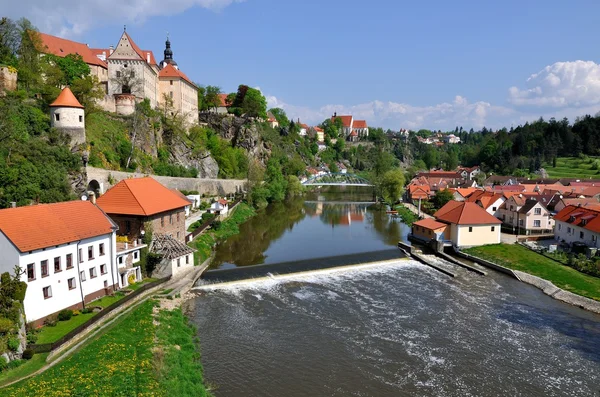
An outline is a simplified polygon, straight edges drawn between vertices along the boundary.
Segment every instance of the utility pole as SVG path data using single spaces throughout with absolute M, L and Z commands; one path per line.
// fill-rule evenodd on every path
M 421 196 L 419 199 L 418 213 L 418 217 L 421 218 Z

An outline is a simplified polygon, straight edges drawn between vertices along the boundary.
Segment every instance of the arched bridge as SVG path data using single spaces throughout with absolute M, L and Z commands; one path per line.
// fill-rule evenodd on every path
M 312 177 L 303 183 L 304 186 L 374 186 L 371 182 L 364 178 L 360 177 L 356 175 L 344 173 L 330 173 Z

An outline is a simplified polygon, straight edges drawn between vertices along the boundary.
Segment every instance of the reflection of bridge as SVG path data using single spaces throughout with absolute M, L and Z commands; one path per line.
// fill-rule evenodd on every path
M 320 175 L 313 177 L 309 179 L 302 184 L 305 186 L 370 186 L 368 187 L 374 186 L 371 182 L 363 178 L 356 175 L 344 173 L 327 173 L 329 174 Z

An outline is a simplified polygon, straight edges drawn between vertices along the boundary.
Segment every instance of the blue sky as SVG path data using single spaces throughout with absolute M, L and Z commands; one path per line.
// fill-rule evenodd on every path
M 218 85 L 226 92 L 234 91 L 239 83 L 260 87 L 272 106 L 281 106 L 293 117 L 312 124 L 318 123 L 335 111 L 367 119 L 369 125 L 395 129 L 413 128 L 453 129 L 456 125 L 468 128 L 512 126 L 541 117 L 574 117 L 587 113 L 594 114 L 600 110 L 599 24 L 600 2 L 583 0 L 568 2 L 557 0 L 535 1 L 411 1 L 373 0 L 369 2 L 350 0 L 171 0 L 89 0 L 84 2 L 77 0 L 36 0 L 9 4 L 6 13 L 13 18 L 27 16 L 43 31 L 104 48 L 116 43 L 124 26 L 140 47 L 151 50 L 161 60 L 166 32 L 170 33 L 175 58 L 184 72 L 197 83 Z

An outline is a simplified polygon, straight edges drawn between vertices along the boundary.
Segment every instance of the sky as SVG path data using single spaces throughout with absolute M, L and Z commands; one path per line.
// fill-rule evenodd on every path
M 202 85 L 217 85 L 225 92 L 234 92 L 240 83 L 260 88 L 271 107 L 281 107 L 293 118 L 314 126 L 334 114 L 352 114 L 355 119 L 366 119 L 371 127 L 448 130 L 461 126 L 467 129 L 512 127 L 543 117 L 569 118 L 573 122 L 575 117 L 600 112 L 600 1 L 520 0 L 487 1 L 475 0 L 435 1 L 371 0 L 59 0 L 22 0 L 2 5 L 1 15 L 13 18 L 27 17 L 43 32 L 104 48 L 117 43 L 125 24 L 129 34 L 142 49 L 151 51 L 161 60 L 167 31 L 170 36 L 174 57 L 181 69 L 194 81 Z

